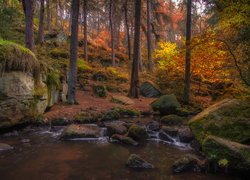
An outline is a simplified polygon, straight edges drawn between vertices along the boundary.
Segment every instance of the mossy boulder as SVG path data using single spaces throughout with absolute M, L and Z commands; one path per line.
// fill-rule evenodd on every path
M 237 100 L 235 99 L 229 100 L 231 99 L 226 99 L 222 101 L 217 103 L 206 109 L 202 112 L 196 116 L 192 118 L 189 122 L 191 129 L 195 136 L 198 141 L 202 144 L 203 140 L 209 135 L 213 135 L 233 141 L 245 144 L 250 144 L 250 102 Z
M 165 115 L 172 114 L 176 113 L 176 109 L 181 107 L 181 105 L 178 101 L 175 95 L 171 94 L 172 95 L 164 95 L 159 98 L 153 102 L 152 101 L 151 106 L 154 111 L 159 111 L 161 115 Z
M 192 171 L 197 172 L 201 171 L 204 167 L 204 163 L 197 158 L 196 156 L 189 154 L 188 154 L 184 156 L 175 161 L 173 165 L 172 164 L 172 169 L 174 173 L 178 173 L 188 171 Z
M 70 122 L 65 118 L 59 118 L 52 120 L 51 123 L 53 126 L 64 126 L 69 124 Z
M 216 161 L 219 165 L 223 159 L 227 160 L 227 167 L 234 169 L 245 171 L 250 171 L 250 147 L 249 145 L 245 145 L 214 136 L 209 135 L 203 142 L 202 145 L 202 150 L 205 155 L 211 160 L 212 160 Z
M 132 138 L 139 141 L 146 140 L 148 137 L 148 135 L 145 128 L 142 127 L 135 124 L 134 124 L 131 126 L 130 127 L 128 131 L 128 134 L 127 135 Z
M 96 127 L 97 126 L 81 125 L 73 125 L 75 124 L 68 126 L 65 130 L 62 135 L 62 139 L 66 139 L 79 138 L 97 138 L 101 136 L 101 132 L 100 128 Z
M 226 99 L 213 105 L 202 112 L 190 120 L 189 124 L 193 133 L 195 137 L 201 145 L 202 151 L 206 156 L 212 160 L 216 161 L 218 163 L 224 159 L 228 160 L 229 167 L 233 169 L 249 171 L 250 169 L 250 148 L 249 144 L 250 140 L 250 102 L 246 101 L 242 101 L 234 99 Z
M 179 116 L 175 115 L 165 115 L 167 116 L 163 116 L 160 120 L 161 123 L 165 125 L 171 126 L 182 125 L 183 123 L 183 118 Z
M 94 85 L 93 88 L 94 94 L 98 97 L 103 97 L 101 98 L 107 97 L 107 91 L 105 86 L 103 85 Z
M 119 113 L 121 117 L 137 117 L 141 114 L 140 113 L 139 111 L 125 108 L 117 107 L 118 108 L 113 108 L 113 110 L 118 112 Z
M 141 95 L 145 97 L 156 98 L 160 97 L 162 94 L 160 90 L 153 82 L 147 81 L 145 82 L 143 82 L 140 88 L 140 91 Z
M 145 160 L 143 159 L 139 156 L 135 154 L 132 154 L 128 159 L 126 165 L 128 165 L 126 166 L 130 168 L 141 169 L 153 169 L 154 167 L 153 165 L 149 163 Z
M 119 119 L 120 118 L 120 114 L 115 110 L 110 110 L 104 114 L 101 120 L 104 121 L 114 121 Z
M 129 145 L 137 146 L 138 144 L 138 142 L 137 142 L 131 138 L 123 135 L 117 134 L 115 134 L 111 136 L 111 140 L 113 141 L 110 141 L 116 143 L 116 142 L 124 144 Z

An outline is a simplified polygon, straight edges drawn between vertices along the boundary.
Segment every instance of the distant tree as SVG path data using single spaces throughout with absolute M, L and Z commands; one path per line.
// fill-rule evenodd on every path
M 151 1 L 149 0 L 147 0 L 147 39 L 148 55 L 148 68 L 151 72 L 153 69 L 152 54 L 152 45 L 151 30 Z
M 88 4 L 88 0 L 84 0 L 84 4 L 83 7 L 84 5 L 83 11 L 84 9 L 84 60 L 87 61 L 88 61 L 87 46 L 87 39 L 88 41 L 87 36 L 87 16 L 88 12 L 87 11 L 88 7 L 87 9 Z
M 111 41 L 111 47 L 112 51 L 111 55 L 112 61 L 112 66 L 115 66 L 115 59 L 114 44 L 114 34 L 113 19 L 113 8 L 114 10 L 113 5 L 113 0 L 110 0 L 110 5 L 109 9 L 110 13 L 109 12 L 110 20 L 110 25 Z
M 129 59 L 130 62 L 132 58 L 131 57 L 131 48 L 130 31 L 128 17 L 128 0 L 126 0 L 124 4 L 124 8 L 125 24 L 126 31 L 127 43 L 127 51 Z
M 34 35 L 33 24 L 34 8 L 34 1 L 32 0 L 22 0 L 24 13 L 25 13 L 25 25 L 26 23 L 25 30 L 25 41 L 26 47 L 32 51 L 34 51 Z
M 47 14 L 47 29 L 50 33 L 51 29 L 51 12 L 50 7 L 51 9 L 50 4 L 50 0 L 46 0 L 46 4 Z
M 75 95 L 76 84 L 77 78 L 77 63 L 78 45 L 78 26 L 79 8 L 79 0 L 72 0 L 72 11 L 71 9 L 72 14 L 71 16 L 72 20 L 71 27 L 71 35 L 70 54 L 70 61 L 69 72 L 68 91 L 68 102 L 69 104 L 73 104 L 77 103 Z
M 39 23 L 38 37 L 37 39 L 38 43 L 43 43 L 44 41 L 44 0 L 40 0 L 40 8 Z
M 132 67 L 131 80 L 129 95 L 134 98 L 139 98 L 139 69 L 140 51 L 140 42 L 141 36 L 140 38 L 141 16 L 141 0 L 135 0 L 135 13 L 134 38 L 134 54 Z
M 184 89 L 183 100 L 185 103 L 189 103 L 190 99 L 190 77 L 191 75 L 190 70 L 191 52 L 190 42 L 191 38 L 191 16 L 192 0 L 187 0 L 187 12 L 186 29 L 186 52 L 185 69 L 185 74 Z

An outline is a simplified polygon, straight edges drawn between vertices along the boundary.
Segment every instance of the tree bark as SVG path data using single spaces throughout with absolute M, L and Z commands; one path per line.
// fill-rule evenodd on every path
M 68 103 L 70 104 L 74 104 L 78 103 L 76 101 L 75 93 L 77 77 L 77 62 L 78 44 L 78 25 L 79 7 L 79 0 L 72 0 L 72 14 L 71 19 L 72 17 L 71 30 L 71 35 L 70 54 L 69 78 L 68 87 Z
M 126 0 L 124 7 L 125 19 L 126 34 L 127 38 L 127 50 L 130 63 L 131 61 L 131 49 L 130 34 L 129 26 L 128 17 L 128 0 Z
M 88 0 L 84 0 L 84 60 L 87 61 L 88 61 L 87 46 L 87 39 L 88 41 L 87 36 L 87 10 Z
M 24 0 L 23 3 L 24 3 L 23 6 L 25 14 L 25 20 L 26 24 L 25 31 L 25 37 L 26 47 L 32 51 L 34 51 L 34 37 L 33 22 L 34 8 L 33 10 L 34 1 L 32 0 Z
M 149 71 L 152 71 L 153 69 L 152 54 L 152 44 L 151 29 L 151 1 L 149 0 L 147 0 L 147 40 L 148 56 L 148 64 L 149 62 L 148 67 Z
M 114 44 L 114 35 L 113 20 L 113 0 L 110 0 L 110 16 L 109 14 L 110 18 L 110 25 L 111 41 L 111 45 L 112 53 L 111 51 L 112 66 L 115 66 L 115 59 Z
M 190 79 L 191 73 L 190 73 L 191 49 L 190 45 L 191 35 L 191 8 L 192 2 L 191 0 L 187 0 L 187 12 L 186 29 L 186 52 L 185 69 L 185 75 L 184 86 L 184 90 L 183 101 L 188 104 L 190 100 Z
M 47 29 L 50 33 L 51 31 L 51 17 L 50 4 L 50 0 L 46 0 L 47 15 Z
M 38 37 L 37 42 L 39 43 L 43 43 L 44 41 L 44 0 L 40 0 L 40 10 L 39 25 Z
M 141 0 L 135 0 L 135 21 L 134 44 L 134 54 L 132 67 L 131 80 L 129 95 L 134 98 L 139 98 L 139 68 L 140 50 L 140 35 L 141 15 Z

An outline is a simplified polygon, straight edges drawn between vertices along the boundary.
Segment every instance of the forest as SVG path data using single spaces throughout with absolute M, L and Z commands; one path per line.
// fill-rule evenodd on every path
M 0 0 L 0 169 L 1 179 L 140 179 L 248 179 L 250 175 L 250 0 Z

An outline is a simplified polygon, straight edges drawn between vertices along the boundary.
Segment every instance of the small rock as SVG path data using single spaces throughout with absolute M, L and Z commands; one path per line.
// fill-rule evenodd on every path
M 135 124 L 134 124 L 129 128 L 128 132 L 128 136 L 136 140 L 146 140 L 148 137 L 148 135 L 145 129 L 145 128 L 139 126 Z
M 131 138 L 129 137 L 117 134 L 113 134 L 115 135 L 112 135 L 111 139 L 116 141 L 112 141 L 114 142 L 117 141 L 123 143 L 124 144 L 136 146 L 138 145 L 138 142 L 137 142 Z
M 156 121 L 151 121 L 153 122 L 149 122 L 147 126 L 147 130 L 152 131 L 158 131 L 160 128 L 160 124 Z
M 9 145 L 4 143 L 0 143 L 0 151 L 3 151 L 15 149 L 13 147 Z
M 174 141 L 169 135 L 164 132 L 165 131 L 160 130 L 159 135 L 159 137 L 160 139 L 168 142 L 173 143 Z
M 111 123 L 106 125 L 107 129 L 107 135 L 110 137 L 114 134 L 124 135 L 127 131 L 127 129 L 124 125 L 120 124 Z
M 126 165 L 128 165 L 126 166 L 130 168 L 141 169 L 150 169 L 154 168 L 154 166 L 143 159 L 137 155 L 136 154 L 132 154 L 127 161 Z
M 160 120 L 161 123 L 169 126 L 173 126 L 182 125 L 183 123 L 183 118 L 176 115 L 169 115 L 162 117 Z
M 194 138 L 194 137 L 189 127 L 183 127 L 178 130 L 178 135 L 181 142 L 186 143 L 190 143 Z
M 196 156 L 188 154 L 174 162 L 173 166 L 172 167 L 174 173 L 178 173 L 188 171 L 200 172 L 202 168 L 201 165 L 202 163 Z
M 172 137 L 176 137 L 178 133 L 178 129 L 180 129 L 178 127 L 170 126 L 162 126 L 161 130 Z

